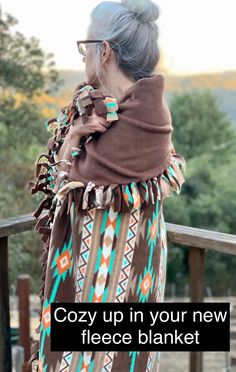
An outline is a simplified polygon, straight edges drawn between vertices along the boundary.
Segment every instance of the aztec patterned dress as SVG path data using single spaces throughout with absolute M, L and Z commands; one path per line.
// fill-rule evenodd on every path
M 51 152 L 40 156 L 36 163 L 38 181 L 34 191 L 39 190 L 46 192 L 46 197 L 33 215 L 38 218 L 43 209 L 49 209 L 49 213 L 42 216 L 35 226 L 42 236 L 44 250 L 41 259 L 43 270 L 43 285 L 40 292 L 41 304 L 40 324 L 36 331 L 39 335 L 39 339 L 33 347 L 31 360 L 38 362 L 35 371 L 46 372 L 158 372 L 160 364 L 160 352 L 50 352 L 50 303 L 58 302 L 162 302 L 164 298 L 167 261 L 167 237 L 166 226 L 163 214 L 163 184 L 169 185 L 171 195 L 175 193 L 179 194 L 184 181 L 185 161 L 181 156 L 177 155 L 172 144 L 172 154 L 169 165 L 160 176 L 145 181 L 133 182 L 129 184 L 104 187 L 99 187 L 90 182 L 83 189 L 79 182 L 68 183 L 61 187 L 56 195 L 53 191 L 52 171 L 55 160 Z M 38 163 L 42 156 L 46 156 L 48 162 Z M 42 167 L 47 167 L 48 173 L 40 173 Z M 44 188 L 49 179 L 51 188 Z M 40 184 L 39 179 L 44 179 L 44 183 Z

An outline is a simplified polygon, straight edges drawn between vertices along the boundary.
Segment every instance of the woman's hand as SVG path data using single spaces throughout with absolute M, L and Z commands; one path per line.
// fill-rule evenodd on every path
M 102 117 L 96 114 L 96 112 L 94 108 L 93 107 L 92 113 L 89 117 L 88 115 L 88 120 L 85 124 L 82 122 L 82 118 L 80 117 L 70 126 L 69 131 L 68 133 L 73 136 L 73 135 L 77 135 L 81 137 L 86 136 L 95 132 L 104 133 L 107 129 L 112 124 Z
M 92 114 L 88 117 L 88 121 L 84 124 L 81 117 L 76 120 L 72 126 L 71 124 L 69 130 L 66 135 L 65 140 L 58 152 L 57 156 L 57 160 L 70 160 L 71 156 L 71 151 L 72 147 L 78 147 L 80 143 L 82 137 L 97 132 L 104 133 L 111 124 L 111 123 L 107 121 L 102 117 L 97 115 L 95 110 L 93 107 Z M 67 166 L 63 164 L 58 165 L 58 170 L 66 170 Z

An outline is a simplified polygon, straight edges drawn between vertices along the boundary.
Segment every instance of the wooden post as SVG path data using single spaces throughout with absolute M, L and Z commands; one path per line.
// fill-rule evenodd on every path
M 190 296 L 191 302 L 203 302 L 204 296 L 204 281 L 205 259 L 205 250 L 201 248 L 191 247 L 189 253 L 189 282 Z M 203 372 L 203 352 L 190 352 L 190 372 Z
M 18 276 L 17 281 L 18 301 L 19 307 L 18 305 L 19 313 L 19 344 L 24 347 L 24 360 L 27 361 L 30 357 L 30 304 L 29 300 L 30 290 L 30 279 L 29 275 L 23 274 Z
M 9 293 L 8 270 L 8 238 L 3 236 L 0 240 L 0 372 L 11 372 L 12 370 L 11 340 L 10 331 L 10 322 L 9 299 Z

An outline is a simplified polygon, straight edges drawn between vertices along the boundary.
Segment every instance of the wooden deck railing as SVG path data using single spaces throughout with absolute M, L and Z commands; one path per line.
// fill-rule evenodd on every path
M 190 298 L 192 302 L 202 302 L 204 295 L 204 279 L 205 251 L 212 250 L 233 255 L 236 255 L 236 236 L 223 233 L 184 226 L 174 224 L 166 223 L 168 241 L 182 245 L 189 249 L 189 278 Z M 9 294 L 8 267 L 8 237 L 14 234 L 23 232 L 33 230 L 37 220 L 30 214 L 20 216 L 4 220 L 0 220 L 0 372 L 12 372 L 10 329 Z M 190 372 L 202 372 L 203 368 L 202 359 L 202 352 L 190 352 Z

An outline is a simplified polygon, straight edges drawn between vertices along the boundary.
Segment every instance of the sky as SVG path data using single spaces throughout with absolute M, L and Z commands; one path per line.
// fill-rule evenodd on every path
M 236 50 L 235 46 L 236 32 L 236 0 L 152 0 L 160 7 L 160 16 L 156 22 L 159 29 L 159 38 L 158 43 L 165 60 L 165 68 L 168 74 L 184 75 L 208 72 L 220 72 L 230 70 L 236 70 Z M 87 29 L 90 22 L 90 12 L 101 0 L 69 0 L 65 1 L 47 0 L 34 1 L 30 0 L 0 0 L 3 13 L 8 12 L 15 16 L 19 22 L 16 29 L 28 37 L 33 36 L 39 39 L 41 47 L 47 52 L 53 52 L 56 65 L 59 69 L 69 69 L 76 70 L 85 68 L 77 49 L 76 40 L 83 39 L 87 37 Z

